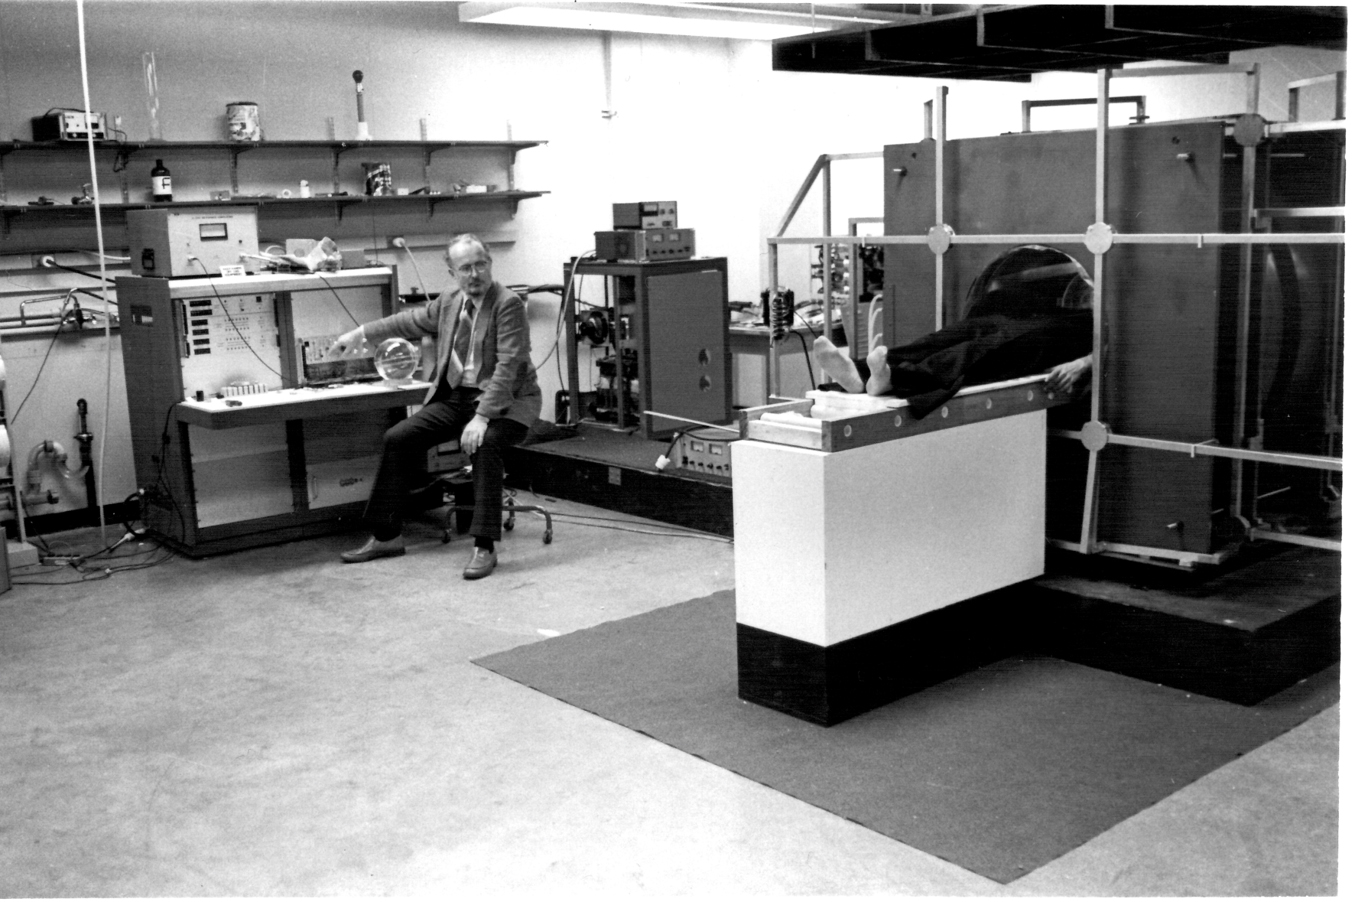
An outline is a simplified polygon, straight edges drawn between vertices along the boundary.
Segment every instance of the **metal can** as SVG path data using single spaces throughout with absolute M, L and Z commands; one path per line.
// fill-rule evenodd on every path
M 240 142 L 257 142 L 261 140 L 261 129 L 258 104 L 251 102 L 234 102 L 227 104 L 227 130 L 229 140 Z

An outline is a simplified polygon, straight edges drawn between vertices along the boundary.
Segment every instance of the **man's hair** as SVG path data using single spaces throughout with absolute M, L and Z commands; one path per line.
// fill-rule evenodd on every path
M 486 257 L 492 260 L 492 256 L 483 241 L 476 235 L 472 233 L 464 233 L 454 236 L 447 246 L 447 252 L 449 257 L 454 247 L 464 244 L 469 244 L 477 246 Z

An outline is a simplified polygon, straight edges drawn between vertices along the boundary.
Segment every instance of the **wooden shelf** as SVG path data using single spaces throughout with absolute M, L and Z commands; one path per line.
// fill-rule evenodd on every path
M 372 197 L 364 195 L 341 195 L 306 198 L 240 197 L 229 200 L 210 200 L 163 203 L 146 202 L 105 204 L 100 206 L 106 220 L 121 225 L 128 210 L 252 206 L 278 212 L 289 210 L 318 212 L 323 208 L 331 208 L 336 219 L 342 220 L 345 208 L 357 205 L 423 206 L 430 217 L 438 205 L 445 203 L 464 205 L 495 203 L 511 204 L 514 215 L 520 201 L 543 196 L 549 192 L 513 190 L 473 194 L 425 194 Z M 55 204 L 49 205 L 0 205 L 0 216 L 7 234 L 14 219 L 94 221 L 94 205 Z
M 428 141 L 409 140 L 367 141 L 345 140 L 322 141 L 296 140 L 246 142 L 144 141 L 106 141 L 95 141 L 95 150 L 120 152 L 129 155 L 146 151 L 223 150 L 234 152 L 275 149 L 284 150 L 314 149 L 335 152 L 369 148 L 406 149 L 434 152 L 451 149 L 506 149 L 514 152 L 548 143 L 543 141 L 518 141 L 462 140 Z M 18 152 L 45 151 L 71 151 L 85 153 L 88 145 L 83 141 L 57 142 L 42 142 L 11 140 L 0 143 L 0 156 Z
M 547 143 L 542 141 L 447 140 L 443 141 L 383 140 L 299 140 L 247 142 L 209 141 L 96 141 L 96 153 L 114 153 L 122 202 L 102 204 L 102 212 L 117 225 L 123 223 L 125 211 L 166 207 L 202 207 L 250 205 L 273 212 L 296 211 L 328 212 L 341 222 L 346 208 L 358 204 L 422 206 L 430 219 L 441 204 L 473 205 L 498 204 L 509 206 L 510 216 L 516 216 L 518 202 L 543 195 L 548 192 L 518 190 L 514 183 L 514 167 L 518 151 Z M 169 204 L 129 201 L 126 173 L 128 159 L 139 154 L 166 158 L 195 151 L 228 154 L 231 199 L 178 201 Z M 242 194 L 240 188 L 238 160 L 244 153 L 276 151 L 293 154 L 306 150 L 328 153 L 331 166 L 331 190 L 309 198 Z M 378 149 L 420 153 L 423 161 L 423 189 L 417 194 L 371 197 L 341 192 L 340 160 L 347 151 Z M 37 225 L 63 220 L 75 222 L 93 221 L 93 206 L 85 204 L 9 204 L 3 164 L 7 156 L 17 154 L 86 154 L 86 142 L 43 142 L 11 140 L 0 142 L 0 238 L 8 238 L 13 224 Z M 432 157 L 441 151 L 493 151 L 507 154 L 503 174 L 507 189 L 478 193 L 427 193 L 431 182 L 430 171 Z

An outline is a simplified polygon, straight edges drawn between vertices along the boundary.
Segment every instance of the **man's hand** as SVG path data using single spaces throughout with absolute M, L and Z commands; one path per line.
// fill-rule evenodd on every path
M 1092 372 L 1092 355 L 1088 355 L 1053 367 L 1046 376 L 1045 385 L 1047 389 L 1075 396 L 1083 393 L 1090 383 Z
M 365 344 L 365 334 L 363 328 L 360 326 L 339 336 L 331 346 L 326 356 L 330 360 L 348 357 L 359 356 Z
M 484 440 L 489 420 L 481 415 L 477 414 L 464 427 L 460 440 L 461 450 L 468 455 L 474 455 Z

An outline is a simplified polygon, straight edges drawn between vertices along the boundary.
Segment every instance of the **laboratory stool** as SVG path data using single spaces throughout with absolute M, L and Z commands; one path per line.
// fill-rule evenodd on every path
M 426 497 L 430 494 L 442 500 L 430 506 L 441 508 L 442 543 L 450 543 L 454 529 L 456 534 L 464 534 L 470 527 L 474 510 L 474 485 L 468 467 L 457 471 L 436 476 L 430 484 L 418 493 Z M 520 512 L 537 512 L 544 517 L 545 527 L 542 539 L 543 544 L 551 544 L 553 540 L 553 524 L 550 512 L 538 505 L 520 504 L 508 498 L 501 501 L 501 511 L 507 515 L 502 529 L 512 531 L 516 524 L 516 514 Z

